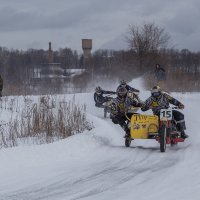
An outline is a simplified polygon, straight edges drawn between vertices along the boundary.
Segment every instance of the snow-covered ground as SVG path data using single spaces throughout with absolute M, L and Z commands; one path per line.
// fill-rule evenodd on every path
M 159 144 L 153 140 L 139 140 L 133 141 L 130 148 L 124 147 L 123 131 L 118 125 L 114 125 L 108 118 L 104 119 L 102 110 L 95 107 L 92 93 L 85 94 L 75 94 L 75 101 L 87 105 L 87 116 L 93 123 L 95 128 L 90 131 L 75 135 L 64 140 L 50 144 L 40 145 L 30 145 L 4 149 L 0 149 L 0 200 L 75 200 L 79 199 L 84 200 L 130 200 L 134 199 L 143 200 L 154 200 L 158 199 L 163 200 L 199 200 L 200 198 L 200 136 L 198 127 L 200 123 L 199 115 L 200 111 L 199 107 L 200 97 L 200 93 L 173 93 L 172 95 L 184 103 L 186 107 L 184 111 L 189 138 L 184 143 L 180 143 L 177 147 L 167 147 L 166 153 L 160 153 Z M 130 83 L 133 87 L 141 89 L 141 99 L 146 99 L 149 95 L 149 91 L 142 91 L 141 80 L 138 79 Z M 5 110 L 1 109 L 1 120 L 5 116 L 9 115 L 9 112 L 3 114 Z M 73 98 L 73 94 L 66 97 Z

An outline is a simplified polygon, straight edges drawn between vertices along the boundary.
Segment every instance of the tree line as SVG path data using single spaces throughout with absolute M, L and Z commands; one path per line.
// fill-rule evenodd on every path
M 183 49 L 181 50 L 168 47 L 170 39 L 170 35 L 166 33 L 164 29 L 152 23 L 146 23 L 136 26 L 137 25 L 130 26 L 128 34 L 125 37 L 130 50 L 113 50 L 101 49 L 93 52 L 91 57 L 86 63 L 83 56 L 84 55 L 78 53 L 67 47 L 59 50 L 53 51 L 54 62 L 59 63 L 64 70 L 66 69 L 77 68 L 86 69 L 85 72 L 73 79 L 66 79 L 64 83 L 52 83 L 52 85 L 39 84 L 38 89 L 36 93 L 45 87 L 58 88 L 57 92 L 62 92 L 65 86 L 72 82 L 74 87 L 80 87 L 84 91 L 90 84 L 94 85 L 99 81 L 110 81 L 124 79 L 128 81 L 136 77 L 143 76 L 147 87 L 153 84 L 153 75 L 155 64 L 158 63 L 167 71 L 167 81 L 169 90 L 174 91 L 200 91 L 200 52 L 193 52 L 187 49 Z M 48 63 L 48 50 L 39 49 L 31 49 L 24 51 L 20 50 L 8 49 L 4 47 L 0 47 L 0 73 L 4 80 L 4 95 L 19 94 L 32 94 L 34 86 L 31 81 L 35 67 L 43 63 Z

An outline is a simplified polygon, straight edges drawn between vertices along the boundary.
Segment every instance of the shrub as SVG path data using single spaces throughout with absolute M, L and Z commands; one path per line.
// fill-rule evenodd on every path
M 38 99 L 38 103 L 34 103 L 30 98 L 24 97 L 24 106 L 22 110 L 16 115 L 13 118 L 12 114 L 10 120 L 8 124 L 2 124 L 0 134 L 0 147 L 10 147 L 19 145 L 21 143 L 33 143 L 40 144 L 53 142 L 58 140 L 63 139 L 75 134 L 80 133 L 86 130 L 91 130 L 93 127 L 92 123 L 87 120 L 86 115 L 86 105 L 75 105 L 74 100 L 68 101 L 64 98 L 60 102 L 56 97 L 50 96 L 42 96 Z M 12 106 L 14 106 L 13 100 L 12 102 Z M 8 101 L 5 105 L 9 104 Z M 16 109 L 12 109 L 13 112 Z

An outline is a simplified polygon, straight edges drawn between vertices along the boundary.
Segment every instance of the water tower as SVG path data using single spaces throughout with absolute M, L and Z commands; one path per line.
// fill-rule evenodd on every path
M 87 59 L 91 57 L 92 43 L 92 39 L 82 39 L 82 47 L 84 55 L 84 59 Z

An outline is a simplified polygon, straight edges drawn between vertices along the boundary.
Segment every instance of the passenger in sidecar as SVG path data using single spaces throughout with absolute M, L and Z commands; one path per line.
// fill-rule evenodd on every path
M 139 99 L 138 94 L 134 94 L 134 92 L 130 91 L 126 91 L 128 90 L 124 87 L 121 87 L 117 89 L 117 97 L 113 99 L 111 107 L 110 117 L 112 121 L 114 124 L 118 124 L 124 129 L 125 133 L 125 137 L 127 138 L 131 137 L 130 136 L 129 119 L 131 118 L 132 114 L 137 112 L 138 108 L 142 106 L 142 101 Z

